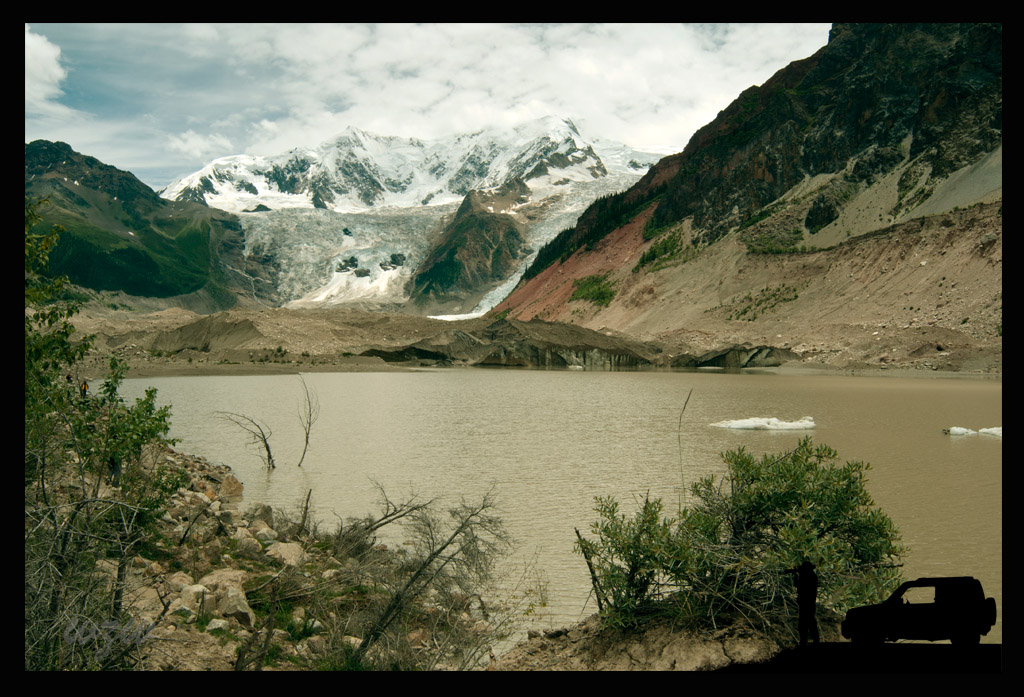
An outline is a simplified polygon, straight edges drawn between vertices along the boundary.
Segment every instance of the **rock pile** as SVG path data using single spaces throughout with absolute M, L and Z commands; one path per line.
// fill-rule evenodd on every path
M 232 670 L 236 659 L 236 648 L 253 637 L 261 626 L 249 600 L 265 577 L 297 570 L 310 561 L 318 566 L 342 565 L 336 560 L 305 550 L 297 526 L 281 516 L 276 522 L 272 507 L 258 503 L 243 505 L 243 486 L 227 467 L 165 449 L 151 454 L 147 467 L 166 465 L 182 467 L 189 473 L 189 483 L 172 496 L 161 520 L 159 534 L 146 553 L 135 557 L 127 594 L 136 626 L 144 628 L 142 668 L 156 670 Z M 298 665 L 314 659 L 324 644 L 321 623 L 311 618 L 306 625 L 313 634 L 296 642 L 286 630 L 275 628 L 272 639 L 278 655 L 286 659 L 264 669 L 298 669 Z M 305 618 L 305 608 L 297 607 L 293 612 Z M 301 570 L 299 576 L 310 577 L 310 570 Z
M 187 471 L 188 481 L 169 498 L 157 529 L 134 559 L 124 588 L 125 606 L 131 617 L 132 640 L 140 643 L 142 658 L 139 668 L 150 670 L 236 670 L 239 662 L 248 669 L 281 670 L 335 669 L 346 660 L 346 651 L 361 646 L 357 628 L 378 615 L 415 553 L 378 544 L 365 520 L 347 520 L 337 533 L 322 536 L 265 503 L 243 503 L 242 485 L 228 468 L 166 448 L 146 453 L 142 467 L 152 474 L 163 465 Z M 436 669 L 455 668 L 445 661 L 463 661 L 484 645 L 495 628 L 482 601 L 475 595 L 441 592 L 431 586 L 420 596 L 408 596 L 402 629 L 387 643 L 387 663 L 400 654 L 408 665 Z M 101 559 L 96 568 L 113 582 L 117 575 L 117 563 Z M 469 654 L 459 654 L 464 646 L 472 647 Z M 115 495 L 108 487 L 101 495 Z

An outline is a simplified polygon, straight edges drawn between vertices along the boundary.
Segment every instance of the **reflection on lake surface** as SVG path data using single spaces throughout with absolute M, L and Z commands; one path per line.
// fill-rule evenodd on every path
M 1001 380 L 660 372 L 613 372 L 450 369 L 397 373 L 315 373 L 302 376 L 319 397 L 321 409 L 302 468 L 295 467 L 303 444 L 298 408 L 304 392 L 298 376 L 225 376 L 150 378 L 124 381 L 124 397 L 140 397 L 147 386 L 158 387 L 158 404 L 172 404 L 172 436 L 180 439 L 179 449 L 231 467 L 245 486 L 245 500 L 296 509 L 310 488 L 317 517 L 332 527 L 336 519 L 375 511 L 377 481 L 395 501 L 412 492 L 428 497 L 474 499 L 493 488 L 506 523 L 520 543 L 519 558 L 535 556 L 547 585 L 548 607 L 541 626 L 563 626 L 597 611 L 592 601 L 585 607 L 590 581 L 583 558 L 573 553 L 574 527 L 586 535 L 594 518 L 594 496 L 617 496 L 625 512 L 642 496 L 662 497 L 669 512 L 679 504 L 681 492 L 700 477 L 725 470 L 719 453 L 742 446 L 754 453 L 786 451 L 807 435 L 838 450 L 840 459 L 871 462 L 867 486 L 875 501 L 897 523 L 909 548 L 904 577 L 968 575 L 977 577 L 998 605 L 997 623 L 983 643 L 1001 643 L 1002 614 L 1001 571 L 1002 439 L 991 435 L 950 436 L 941 429 L 958 426 L 974 429 L 1001 426 Z M 214 415 L 219 411 L 243 413 L 270 425 L 277 469 L 267 473 L 244 432 Z M 813 417 L 813 430 L 736 430 L 710 424 L 765 416 L 796 423 L 806 416 Z

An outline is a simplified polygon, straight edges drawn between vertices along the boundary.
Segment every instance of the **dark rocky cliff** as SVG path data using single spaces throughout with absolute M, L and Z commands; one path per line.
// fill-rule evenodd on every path
M 510 276 L 526 254 L 523 223 L 508 213 L 516 204 L 527 200 L 529 191 L 522 180 L 516 179 L 491 191 L 470 191 L 450 223 L 446 226 L 438 243 L 417 270 L 411 281 L 410 294 L 412 302 L 421 307 L 443 308 L 454 304 L 463 306 L 467 312 L 485 292 Z
M 748 88 L 712 122 L 697 131 L 683 152 L 663 159 L 634 187 L 587 210 L 576 225 L 544 249 L 527 277 L 584 246 L 592 247 L 600 238 L 644 211 L 650 203 L 658 203 L 648 224 L 651 234 L 692 216 L 693 244 L 711 244 L 729 232 L 772 212 L 763 209 L 805 179 L 821 174 L 844 172 L 845 190 L 823 191 L 813 213 L 800 221 L 800 232 L 813 232 L 835 219 L 851 192 L 902 166 L 900 213 L 926 199 L 938 181 L 1001 145 L 1002 41 L 1000 24 L 835 24 L 827 45 L 808 58 L 791 63 L 762 85 Z

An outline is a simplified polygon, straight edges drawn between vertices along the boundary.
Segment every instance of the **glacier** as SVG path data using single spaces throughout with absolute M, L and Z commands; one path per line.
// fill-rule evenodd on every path
M 238 215 L 245 235 L 245 254 L 273 261 L 277 276 L 277 302 L 290 308 L 356 303 L 396 308 L 408 300 L 405 287 L 469 191 L 493 189 L 518 179 L 529 188 L 529 200 L 503 212 L 525 222 L 530 252 L 513 275 L 490 288 L 481 289 L 481 298 L 459 318 L 482 315 L 506 296 L 540 248 L 565 228 L 572 227 L 583 210 L 597 198 L 624 190 L 636 182 L 662 154 L 640 152 L 616 142 L 584 138 L 570 119 L 548 117 L 504 129 L 489 129 L 432 140 L 377 135 L 350 126 L 341 135 L 314 148 L 297 148 L 273 157 L 238 155 L 216 159 L 195 173 L 182 177 L 159 193 L 166 199 L 197 201 Z

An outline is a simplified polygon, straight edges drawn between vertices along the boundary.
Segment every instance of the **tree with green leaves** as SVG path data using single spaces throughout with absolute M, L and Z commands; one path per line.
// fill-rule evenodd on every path
M 138 643 L 102 641 L 113 636 L 139 635 L 124 630 L 133 625 L 124 593 L 129 562 L 148 538 L 168 496 L 188 480 L 182 471 L 143 465 L 144 448 L 153 444 L 169 444 L 170 408 L 157 408 L 155 389 L 128 406 L 117 393 L 128 366 L 111 357 L 108 375 L 97 395 L 83 399 L 76 388 L 82 362 L 91 346 L 91 336 L 76 340 L 71 320 L 79 307 L 63 299 L 65 279 L 48 276 L 46 263 L 62 232 L 57 226 L 39 233 L 39 206 L 46 202 L 25 199 L 25 585 L 26 605 L 25 658 L 27 669 L 64 670 L 130 668 Z
M 604 623 L 613 626 L 631 626 L 650 616 L 669 616 L 694 629 L 712 629 L 737 622 L 787 640 L 795 636 L 797 608 L 795 583 L 788 571 L 809 560 L 819 575 L 818 614 L 824 620 L 839 620 L 849 607 L 881 601 L 901 583 L 900 564 L 905 551 L 893 521 L 875 506 L 864 485 L 869 464 L 857 461 L 839 464 L 837 452 L 825 445 L 814 445 L 808 436 L 787 453 L 755 457 L 742 448 L 722 454 L 728 469 L 723 477 L 707 476 L 691 486 L 692 503 L 675 518 L 663 517 L 661 500 L 646 499 L 632 518 L 621 513 L 614 498 L 598 498 L 596 508 L 599 518 L 592 528 L 596 541 L 579 536 L 576 549 L 586 557 Z

